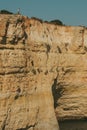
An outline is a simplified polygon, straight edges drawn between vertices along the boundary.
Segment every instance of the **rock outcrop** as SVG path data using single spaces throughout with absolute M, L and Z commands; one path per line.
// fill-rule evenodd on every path
M 87 113 L 86 108 L 87 108 L 86 97 L 87 87 L 86 85 L 87 79 L 87 29 L 84 27 L 58 26 L 58 25 L 51 24 L 34 19 L 30 19 L 26 17 L 19 15 L 0 15 L 0 130 L 59 130 L 57 120 L 76 119 L 82 119 L 87 117 Z

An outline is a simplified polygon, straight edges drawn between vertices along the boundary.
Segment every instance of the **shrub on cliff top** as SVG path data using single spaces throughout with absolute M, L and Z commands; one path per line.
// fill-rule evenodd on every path
M 4 10 L 0 10 L 0 14 L 13 14 L 13 13 L 9 11 L 2 9 Z
M 62 21 L 58 20 L 53 20 L 49 22 L 52 24 L 59 25 L 63 25 Z
M 43 23 L 43 20 L 39 18 L 33 17 L 30 18 L 36 20 L 37 20 L 41 23 Z

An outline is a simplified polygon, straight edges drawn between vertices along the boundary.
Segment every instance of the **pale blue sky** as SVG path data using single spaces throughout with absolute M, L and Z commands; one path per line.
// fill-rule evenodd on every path
M 22 9 L 21 10 L 21 12 L 24 16 L 25 15 L 29 17 L 33 17 L 32 16 L 40 18 L 44 20 L 48 20 L 48 21 L 50 20 L 57 19 L 61 20 L 64 24 L 69 25 L 82 25 L 87 26 L 87 0 L 0 0 L 0 9 L 6 9 L 15 13 L 16 13 L 18 8 Z

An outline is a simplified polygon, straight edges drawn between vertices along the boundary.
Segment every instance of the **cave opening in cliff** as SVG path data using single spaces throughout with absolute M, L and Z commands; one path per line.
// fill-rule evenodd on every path
M 57 120 L 58 120 L 58 122 L 60 130 L 87 130 L 87 119 L 86 118 L 80 119 L 72 119 L 72 117 L 69 118 L 71 119 L 62 119 L 58 118 L 58 113 L 55 112 Z M 62 84 L 58 83 L 58 78 L 59 77 L 55 78 L 53 83 L 52 86 L 52 91 L 54 102 L 54 109 L 55 111 L 57 107 L 58 109 L 59 104 L 58 106 L 58 101 L 62 96 L 64 93 L 64 88 Z
M 63 86 L 59 83 L 58 82 L 58 78 L 57 76 L 54 80 L 54 81 L 52 85 L 52 93 L 54 101 L 54 108 L 55 110 L 57 106 L 58 108 L 58 99 L 62 96 L 63 90 Z
M 87 130 L 87 119 L 85 120 L 79 120 L 81 119 L 77 120 L 75 119 L 73 120 L 69 120 L 59 121 L 59 124 L 60 130 Z

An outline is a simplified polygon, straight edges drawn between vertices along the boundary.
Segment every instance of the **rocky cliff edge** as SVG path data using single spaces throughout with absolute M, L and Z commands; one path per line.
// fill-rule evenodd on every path
M 0 15 L 0 130 L 59 130 L 57 120 L 76 119 L 83 119 L 87 118 L 87 109 L 86 111 L 87 105 L 87 65 L 87 31 L 86 27 L 60 26 L 41 21 L 36 19 L 32 19 L 19 15 Z

